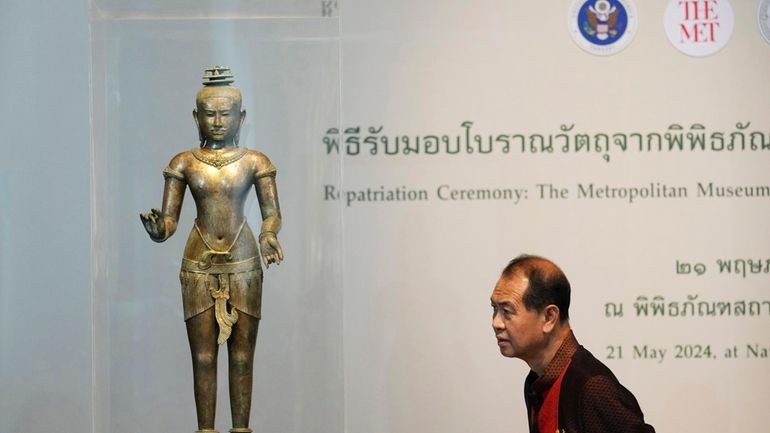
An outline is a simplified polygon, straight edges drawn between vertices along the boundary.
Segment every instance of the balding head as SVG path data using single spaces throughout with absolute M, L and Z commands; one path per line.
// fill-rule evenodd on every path
M 530 255 L 522 255 L 509 262 L 502 272 L 501 279 L 511 279 L 515 277 L 521 277 L 528 280 L 528 285 L 522 300 L 524 306 L 528 309 L 540 312 L 547 306 L 552 304 L 558 307 L 560 321 L 566 321 L 569 317 L 568 311 L 570 303 L 570 284 L 563 272 L 558 266 L 549 260 L 542 257 Z

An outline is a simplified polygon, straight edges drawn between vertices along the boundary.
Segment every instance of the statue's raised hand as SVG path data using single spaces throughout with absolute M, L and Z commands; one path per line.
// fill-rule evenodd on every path
M 272 232 L 264 232 L 260 234 L 259 239 L 260 248 L 265 265 L 267 268 L 272 263 L 279 264 L 283 259 L 283 252 L 280 243 L 278 242 L 276 234 Z
M 140 214 L 140 218 L 147 232 L 152 240 L 156 242 L 163 242 L 166 238 L 166 231 L 165 222 L 161 213 L 160 210 L 154 208 L 149 212 L 144 214 Z

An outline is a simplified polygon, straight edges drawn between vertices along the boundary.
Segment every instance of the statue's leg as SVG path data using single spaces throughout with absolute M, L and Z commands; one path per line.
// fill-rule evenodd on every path
M 230 401 L 231 405 L 233 429 L 247 429 L 249 424 L 253 377 L 253 362 L 256 339 L 260 320 L 239 311 L 238 321 L 233 326 L 233 330 L 228 342 L 229 384 Z
M 216 402 L 217 374 L 216 375 L 218 346 L 217 342 L 218 328 L 213 307 L 201 313 L 188 319 L 186 323 L 192 358 L 194 379 L 194 387 L 198 426 L 200 430 L 214 430 Z

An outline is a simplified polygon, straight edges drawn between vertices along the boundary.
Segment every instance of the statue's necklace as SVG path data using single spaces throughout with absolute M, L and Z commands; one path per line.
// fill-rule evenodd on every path
M 215 152 L 208 152 L 204 153 L 201 149 L 196 148 L 192 150 L 192 152 L 195 158 L 202 162 L 215 167 L 219 169 L 240 159 L 249 151 L 245 148 L 237 148 L 232 152 L 225 153 Z

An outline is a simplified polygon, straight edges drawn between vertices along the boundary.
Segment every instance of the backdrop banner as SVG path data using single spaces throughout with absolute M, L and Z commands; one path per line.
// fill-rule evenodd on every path
M 575 44 L 568 21 L 573 2 L 395 0 L 347 2 L 341 10 L 342 108 L 340 123 L 318 131 L 316 144 L 328 159 L 343 158 L 342 181 L 320 184 L 315 194 L 330 212 L 343 208 L 345 402 L 347 431 L 369 433 L 523 431 L 527 424 L 522 392 L 527 365 L 500 356 L 492 330 L 489 296 L 503 266 L 520 253 L 544 255 L 561 266 L 573 285 L 571 323 L 579 341 L 607 365 L 637 397 L 647 419 L 659 432 L 763 432 L 766 388 L 770 380 L 770 238 L 766 222 L 770 213 L 770 92 L 767 81 L 770 48 L 757 27 L 757 2 L 732 2 L 733 34 L 721 50 L 705 57 L 688 56 L 670 43 L 664 23 L 667 2 L 635 2 L 634 41 L 611 55 L 593 55 Z

